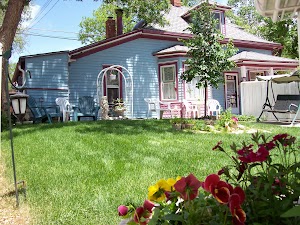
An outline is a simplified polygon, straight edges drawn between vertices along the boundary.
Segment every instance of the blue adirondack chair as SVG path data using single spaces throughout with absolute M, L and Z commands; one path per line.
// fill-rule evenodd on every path
M 62 116 L 58 106 L 52 106 L 44 107 L 38 106 L 38 105 L 33 97 L 29 96 L 27 103 L 28 106 L 31 111 L 33 118 L 32 116 L 33 123 L 43 122 L 48 121 L 48 123 L 52 123 L 52 118 L 61 118 Z
M 91 117 L 94 119 L 92 120 L 97 120 L 99 108 L 96 104 L 93 97 L 89 96 L 84 96 L 79 98 L 79 103 L 77 107 L 74 107 L 74 120 L 76 121 L 80 121 L 80 118 L 83 117 Z

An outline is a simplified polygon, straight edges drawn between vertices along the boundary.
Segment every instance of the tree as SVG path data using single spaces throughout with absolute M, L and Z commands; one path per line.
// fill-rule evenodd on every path
M 1 27 L 0 28 L 0 43 L 2 43 L 3 52 L 8 50 L 11 48 L 21 17 L 24 6 L 30 2 L 30 0 L 9 0 L 7 6 Z M 2 63 L 1 94 L 1 109 L 4 109 L 6 101 L 6 97 L 5 90 L 6 90 L 5 83 L 6 72 L 4 68 L 6 68 L 6 60 L 3 59 Z M 0 5 L 3 6 L 3 4 Z
M 83 44 L 86 44 L 99 41 L 105 39 L 105 23 L 107 19 L 108 16 L 111 16 L 116 17 L 115 9 L 119 8 L 114 4 L 109 4 L 103 3 L 98 9 L 93 11 L 93 17 L 83 18 L 83 19 L 80 24 L 81 29 L 79 33 L 79 38 Z M 123 28 L 124 32 L 127 32 L 132 30 L 134 26 L 137 22 L 132 15 L 128 15 L 123 17 Z
M 79 33 L 79 40 L 84 44 L 90 43 L 98 41 L 105 39 L 105 22 L 108 16 L 116 17 L 115 9 L 122 8 L 125 12 L 123 18 L 124 33 L 131 31 L 138 21 L 143 20 L 148 23 L 154 23 L 165 24 L 162 14 L 169 10 L 170 0 L 156 1 L 158 0 L 146 1 L 142 0 L 130 1 L 122 1 L 123 3 L 115 4 L 119 1 L 113 1 L 107 0 L 96 10 L 93 13 L 92 17 L 83 18 L 80 24 L 81 29 Z M 198 0 L 183 0 L 181 4 L 191 6 L 200 1 Z M 135 6 L 137 3 L 138 7 Z
M 205 88 L 205 117 L 206 115 L 206 109 L 207 95 L 206 90 L 209 85 L 217 89 L 220 83 L 224 83 L 223 71 L 228 71 L 235 67 L 235 63 L 228 59 L 235 54 L 236 50 L 231 42 L 224 44 L 219 43 L 224 37 L 217 28 L 217 22 L 214 18 L 212 10 L 214 8 L 207 2 L 203 2 L 200 7 L 192 12 L 192 22 L 189 29 L 194 36 L 190 39 L 183 42 L 189 48 L 188 55 L 191 57 L 185 62 L 188 64 L 188 68 L 181 77 L 188 82 L 198 76 L 200 81 L 196 84 L 198 88 L 203 87 Z
M 298 52 L 297 25 L 295 19 L 285 18 L 278 22 L 272 22 L 271 18 L 267 18 L 260 15 L 255 8 L 253 0 L 228 0 L 228 5 L 233 7 L 232 10 L 227 12 L 227 15 L 233 23 L 243 28 L 249 32 L 259 36 L 263 37 L 269 41 L 277 42 L 283 45 L 283 49 L 282 53 L 276 53 L 278 54 L 282 54 L 283 57 L 298 58 Z

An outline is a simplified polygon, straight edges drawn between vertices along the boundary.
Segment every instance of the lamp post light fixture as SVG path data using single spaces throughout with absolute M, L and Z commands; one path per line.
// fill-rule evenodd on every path
M 25 115 L 26 111 L 27 101 L 28 95 L 22 93 L 19 93 L 15 94 L 10 96 L 10 97 L 13 110 L 14 115 L 18 118 L 21 123 L 23 123 L 23 119 Z

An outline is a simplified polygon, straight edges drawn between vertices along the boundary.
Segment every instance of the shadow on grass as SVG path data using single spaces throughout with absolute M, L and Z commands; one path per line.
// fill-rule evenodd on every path
M 62 123 L 58 122 L 51 124 L 30 124 L 18 125 L 13 127 L 13 136 L 17 137 L 20 135 L 34 133 L 40 133 L 41 135 L 45 135 L 44 132 L 49 130 L 62 129 L 66 128 L 67 129 L 71 127 L 74 128 L 75 132 L 84 133 L 92 133 L 105 134 L 128 135 L 135 135 L 139 134 L 143 132 L 160 133 L 164 133 L 169 132 L 174 133 L 175 136 L 181 134 L 181 131 L 177 131 L 173 129 L 171 125 L 170 120 L 166 119 L 162 120 L 149 119 L 147 120 L 110 120 L 90 121 L 86 121 L 72 122 Z M 9 140 L 9 132 L 7 131 L 1 134 L 3 140 Z M 194 134 L 191 132 L 185 132 L 185 134 Z

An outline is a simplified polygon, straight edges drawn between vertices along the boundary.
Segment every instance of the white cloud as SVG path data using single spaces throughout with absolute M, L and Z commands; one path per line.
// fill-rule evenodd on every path
M 30 5 L 29 8 L 30 6 L 29 12 L 30 10 L 30 20 L 26 21 L 24 21 L 21 25 L 22 28 L 24 29 L 31 25 L 32 23 L 35 19 L 41 8 L 41 6 L 39 5 Z

